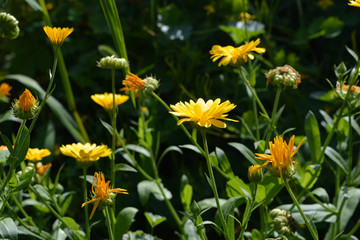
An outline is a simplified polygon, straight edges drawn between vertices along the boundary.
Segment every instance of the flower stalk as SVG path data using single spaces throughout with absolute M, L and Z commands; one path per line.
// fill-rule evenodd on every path
M 87 168 L 89 167 L 83 167 L 83 199 L 85 203 L 87 200 L 87 178 L 86 180 L 87 174 Z M 90 230 L 89 219 L 88 206 L 86 205 L 84 209 L 85 218 L 86 232 L 86 239 L 89 240 L 90 240 Z

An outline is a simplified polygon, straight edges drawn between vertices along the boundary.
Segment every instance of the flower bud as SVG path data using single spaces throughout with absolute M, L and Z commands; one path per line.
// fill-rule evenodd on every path
M 295 220 L 289 211 L 285 210 L 278 209 L 274 209 L 270 211 L 270 216 L 273 218 L 274 228 L 278 233 L 287 237 L 290 237 L 295 233 L 296 229 L 296 224 Z
M 344 62 L 342 62 L 337 66 L 335 66 L 335 73 L 337 77 L 343 76 L 346 73 L 347 69 L 346 64 L 345 66 Z
M 109 56 L 102 58 L 101 59 L 98 63 L 97 61 L 97 66 L 101 68 L 108 69 L 123 69 L 129 66 L 129 65 L 127 60 L 123 58 L 118 58 L 113 55 L 114 56 Z
M 20 30 L 18 26 L 18 22 L 16 18 L 10 14 L 3 12 L 1 12 L 0 15 L 0 33 L 2 38 L 6 38 L 11 40 L 17 38 L 19 34 Z
M 248 172 L 248 177 L 249 181 L 255 183 L 259 183 L 262 179 L 263 175 L 261 166 L 259 165 L 253 165 L 249 167 Z
M 152 77 L 148 77 L 142 80 L 145 82 L 145 87 L 143 91 L 146 94 L 150 94 L 157 89 L 159 85 L 159 81 Z
M 269 71 L 266 75 L 267 79 L 266 86 L 270 83 L 275 86 L 281 87 L 292 86 L 295 90 L 297 87 L 301 82 L 301 77 L 300 75 L 295 69 L 288 65 L 285 65 L 281 67 L 276 67 L 275 69 L 269 70 Z
M 296 169 L 294 164 L 291 164 L 287 166 L 286 167 L 281 169 L 281 173 L 280 170 L 278 167 L 274 167 L 273 165 L 267 165 L 266 168 L 269 172 L 271 176 L 279 178 L 281 178 L 285 179 L 290 178 L 296 173 Z
M 35 116 L 38 112 L 40 110 L 38 104 L 39 106 L 38 100 L 35 99 L 35 98 L 28 89 L 26 89 L 17 101 L 16 99 L 12 106 L 14 116 L 20 119 L 27 120 L 34 118 Z

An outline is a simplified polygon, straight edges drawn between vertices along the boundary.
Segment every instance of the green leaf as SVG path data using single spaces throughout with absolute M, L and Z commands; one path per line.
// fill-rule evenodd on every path
M 144 214 L 147 220 L 151 227 L 152 228 L 156 227 L 156 226 L 165 221 L 166 221 L 166 217 L 165 217 L 158 215 L 148 212 L 145 212 Z
M 308 144 L 309 144 L 311 159 L 313 163 L 318 163 L 318 161 L 323 162 L 318 158 L 320 157 L 321 149 L 321 143 L 320 132 L 316 118 L 313 112 L 309 111 L 306 116 L 304 126 Z
M 161 192 L 156 182 L 152 181 L 144 180 L 137 185 L 138 194 L 139 194 L 140 201 L 142 204 L 143 206 L 149 200 L 150 194 L 153 194 L 156 199 L 160 201 L 164 201 L 164 197 Z M 167 199 L 171 199 L 172 197 L 172 195 L 170 191 L 163 187 L 162 183 L 158 183 L 162 186 L 164 192 Z
M 85 138 L 82 136 L 75 121 L 72 117 L 59 101 L 57 101 L 54 97 L 50 96 L 47 101 L 46 103 L 51 109 L 57 117 L 62 123 L 72 136 L 78 141 L 84 143 L 86 142 Z M 35 90 L 40 98 L 42 98 L 45 96 L 45 92 L 38 83 L 37 81 L 24 75 L 18 74 L 13 74 L 11 75 L 7 75 L 6 78 L 8 79 L 12 79 L 20 82 L 29 88 Z
M 256 160 L 255 158 L 255 154 L 248 148 L 243 144 L 234 142 L 230 142 L 232 143 L 227 143 L 231 146 L 235 148 L 242 153 L 245 158 L 252 164 L 255 165 L 260 164 L 260 160 Z
M 6 111 L 4 114 L 0 114 L 0 123 L 4 122 L 5 121 L 11 121 L 20 122 L 22 121 L 18 119 L 13 116 L 13 111 L 11 110 Z
M 139 210 L 133 207 L 126 207 L 120 211 L 116 218 L 115 229 L 115 235 L 117 236 L 121 236 L 127 232 L 130 228 L 131 224 L 135 221 L 134 218 L 136 214 L 138 211 Z
M 338 152 L 329 146 L 328 146 L 325 151 L 325 153 L 329 158 L 331 160 L 340 167 L 340 169 L 344 171 L 345 174 L 347 174 L 349 173 L 348 168 L 348 166 L 346 162 Z
M 242 181 L 244 180 L 242 180 L 236 176 L 227 182 L 226 187 L 226 191 L 229 198 L 234 197 L 241 196 L 245 198 L 251 198 L 251 190 L 249 186 Z
M 64 215 L 69 207 L 71 203 L 73 198 L 73 194 L 71 194 L 67 196 L 65 200 L 61 206 L 61 211 L 62 215 Z
M 0 135 L 3 142 L 6 146 L 7 147 L 9 152 L 12 153 L 13 153 L 14 149 L 13 151 L 13 145 L 7 136 L 3 134 L 0 132 Z
M 181 179 L 180 190 L 180 196 L 181 202 L 185 211 L 190 207 L 192 199 L 193 194 L 193 190 L 192 186 L 188 183 L 188 179 L 187 179 L 186 175 L 182 175 Z
M 45 188 L 45 187 L 39 184 L 34 185 L 33 187 L 40 196 L 45 200 L 50 201 L 51 198 L 49 193 Z
M 319 165 L 308 165 L 304 167 L 300 166 L 299 166 L 297 170 L 297 174 L 301 177 L 298 180 L 300 184 L 302 187 L 303 188 L 311 189 L 316 182 L 321 172 L 321 166 Z M 320 168 L 320 170 L 316 170 L 319 168 Z M 315 175 L 316 173 L 316 177 Z
M 347 225 L 347 224 L 355 212 L 360 200 L 360 188 L 347 187 L 345 186 L 340 189 L 340 191 L 337 203 L 337 208 L 340 208 L 341 205 L 344 204 L 343 209 L 342 209 L 340 218 L 341 220 L 340 225 L 340 229 L 344 229 Z M 344 201 L 345 203 L 342 202 Z
M 163 159 L 166 154 L 172 151 L 175 151 L 181 153 L 179 154 L 183 154 L 182 150 L 179 147 L 175 146 L 170 146 L 168 147 L 164 150 L 159 158 L 159 162 Z
M 2 163 L 6 162 L 7 158 L 10 156 L 10 152 L 7 150 L 0 150 L 0 163 Z
M 12 219 L 7 217 L 0 220 L 0 236 L 4 239 L 17 240 L 18 238 L 18 231 L 17 227 Z
M 21 175 L 20 176 L 18 180 L 17 185 L 15 188 L 11 189 L 12 193 L 15 193 L 23 189 L 29 185 L 31 181 L 31 180 L 34 175 L 35 170 L 33 169 L 31 169 L 31 170 Z
M 25 0 L 33 10 L 38 11 L 42 11 L 42 9 L 40 5 L 39 5 L 37 1 L 33 0 Z
M 257 193 L 255 198 L 256 202 L 260 202 L 264 201 L 268 206 L 273 200 L 273 199 L 283 187 L 283 184 L 281 184 L 281 180 L 279 178 L 273 177 L 267 174 L 266 174 L 258 185 L 257 189 Z
M 246 202 L 246 200 L 245 198 L 241 196 L 236 196 L 238 197 L 232 197 L 227 200 L 221 207 L 223 214 L 225 218 L 226 221 L 228 218 L 232 218 L 233 219 L 232 217 L 229 217 L 229 213 L 230 215 L 234 215 L 234 209 L 235 209 L 241 205 L 245 202 Z
M 150 152 L 145 148 L 141 146 L 133 144 L 127 144 L 126 147 L 128 150 L 131 150 L 143 155 L 149 158 L 151 157 Z
M 320 187 L 317 188 L 312 191 L 313 194 L 317 196 L 323 201 L 326 203 L 329 203 L 329 198 L 328 194 L 324 188 Z
M 242 28 L 238 26 L 227 26 L 223 25 L 219 26 L 219 29 L 227 33 L 232 39 L 235 43 L 235 44 L 239 44 L 245 42 L 247 38 L 246 32 L 244 26 L 244 24 L 242 24 Z M 253 38 L 263 33 L 264 33 L 264 26 L 262 23 L 255 21 L 251 21 L 247 22 L 247 32 L 249 39 Z M 244 23 L 242 22 L 236 22 L 239 23 Z
M 351 49 L 346 46 L 345 46 L 347 51 L 349 52 L 349 53 L 355 60 L 357 63 L 359 60 L 358 55 Z
M 71 229 L 75 231 L 79 230 L 79 226 L 73 218 L 69 217 L 63 217 L 62 219 Z M 61 227 L 63 228 L 67 228 L 66 227 L 63 223 Z
M 120 164 L 116 164 L 114 168 L 114 171 L 122 171 L 133 172 L 137 172 L 137 170 L 129 165 L 124 163 L 118 163 Z
M 216 147 L 215 151 L 217 158 L 219 162 L 220 167 L 226 175 L 230 177 L 231 178 L 235 177 L 235 176 L 231 168 L 231 166 L 227 157 L 224 151 L 221 149 L 217 147 Z
M 210 162 L 213 167 L 218 167 L 218 161 L 217 157 L 214 152 L 211 152 L 209 155 Z
M 143 232 L 144 231 L 138 230 L 135 232 L 129 232 L 125 233 L 122 237 L 122 239 L 140 240 L 161 240 L 161 239 L 157 237 Z
M 195 146 L 191 144 L 186 144 L 182 145 L 179 145 L 180 148 L 183 148 L 191 150 L 199 154 L 201 154 L 200 150 Z

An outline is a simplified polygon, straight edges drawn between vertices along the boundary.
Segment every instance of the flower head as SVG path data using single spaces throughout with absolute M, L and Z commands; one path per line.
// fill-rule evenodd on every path
M 356 7 L 360 7 L 360 0 L 350 0 L 348 4 L 348 5 Z
M 0 14 L 0 35 L 2 38 L 6 38 L 11 40 L 17 38 L 19 34 L 20 30 L 18 26 L 18 21 L 15 17 L 8 13 L 2 12 Z
M 29 148 L 27 153 L 25 157 L 25 159 L 33 162 L 41 161 L 43 158 L 48 156 L 52 153 L 47 149 L 31 148 Z
M 12 88 L 9 84 L 5 83 L 1 83 L 0 86 L 0 101 L 7 102 L 9 101 L 8 96 L 10 96 L 10 91 Z
M 295 90 L 301 82 L 301 75 L 293 68 L 289 65 L 283 65 L 285 66 L 277 67 L 269 71 L 266 75 L 267 79 L 266 86 L 270 83 L 275 86 L 281 87 L 292 86 Z
M 113 107 L 113 94 L 111 93 L 105 93 L 103 94 L 97 94 L 91 95 L 91 99 L 96 103 L 103 107 L 106 111 L 112 111 Z M 117 106 L 125 102 L 129 99 L 129 97 L 125 95 L 115 94 L 115 106 Z
M 223 47 L 218 45 L 214 45 L 210 51 L 210 54 L 212 54 L 211 58 L 214 62 L 220 58 L 222 58 L 218 65 L 220 67 L 221 65 L 225 66 L 229 64 L 230 63 L 235 65 L 237 64 L 241 64 L 245 62 L 247 62 L 248 58 L 252 60 L 253 58 L 254 60 L 254 55 L 249 52 L 265 53 L 266 49 L 264 48 L 259 48 L 256 46 L 260 44 L 260 39 L 255 40 L 257 41 L 252 41 L 243 45 L 239 47 L 235 48 L 232 46 L 227 46 Z
M 177 126 L 187 121 L 191 121 L 194 122 L 200 126 L 208 128 L 212 125 L 216 127 L 222 128 L 226 128 L 226 124 L 219 120 L 225 120 L 237 122 L 239 121 L 227 118 L 228 114 L 225 114 L 230 111 L 237 106 L 233 104 L 228 100 L 220 104 L 221 100 L 219 98 L 214 101 L 209 99 L 206 103 L 202 98 L 198 98 L 197 102 L 192 101 L 183 103 L 184 102 L 175 103 L 177 104 L 169 106 L 175 111 L 169 113 L 179 117 L 186 117 L 181 119 L 177 122 Z
M 262 170 L 260 165 L 253 165 L 249 167 L 248 172 L 248 179 L 251 181 L 249 182 L 258 183 L 262 180 L 263 175 Z
M 274 137 L 274 143 L 270 140 L 269 145 L 271 155 L 263 154 L 256 153 L 256 158 L 262 160 L 267 161 L 262 165 L 257 168 L 261 168 L 271 163 L 271 168 L 269 166 L 270 174 L 277 177 L 280 177 L 282 182 L 283 182 L 284 177 L 290 177 L 295 173 L 294 162 L 292 158 L 296 153 L 302 144 L 304 140 L 304 138 L 300 143 L 295 150 L 293 150 L 294 144 L 295 135 L 293 135 L 288 143 L 280 136 Z
M 255 16 L 250 14 L 247 12 L 241 12 L 239 16 L 239 17 L 241 21 L 245 21 L 247 22 L 253 19 L 255 19 Z
M 105 145 L 101 145 L 97 146 L 96 144 L 85 143 L 87 144 L 77 143 L 78 144 L 73 143 L 73 144 L 64 145 L 60 147 L 60 150 L 63 155 L 69 156 L 75 158 L 78 165 L 82 167 L 88 166 L 93 162 L 99 160 L 100 157 L 106 157 L 110 155 L 111 153 L 111 149 L 110 149 Z
M 72 28 L 58 28 L 54 27 L 44 26 L 43 29 L 48 37 L 51 43 L 56 47 L 59 47 L 63 44 L 64 40 L 75 30 Z
M 95 172 L 92 185 L 92 189 L 91 190 L 93 194 L 94 195 L 92 199 L 82 204 L 82 208 L 83 207 L 93 202 L 95 202 L 89 219 L 91 220 L 94 214 L 96 209 L 100 203 L 106 205 L 111 205 L 117 193 L 124 194 L 128 194 L 127 190 L 125 189 L 117 188 L 113 189 L 109 189 L 109 187 L 110 181 L 105 182 L 104 174 L 100 171 L 99 173 Z M 94 191 L 94 186 L 96 180 L 95 190 Z
M 39 162 L 39 164 L 38 162 L 36 166 L 37 170 L 37 174 L 40 176 L 42 176 L 48 168 L 52 166 L 52 164 L 50 163 L 45 165 L 41 165 L 43 164 Z
M 125 87 L 125 90 L 130 90 L 135 92 L 136 94 L 139 93 L 149 94 L 157 89 L 159 85 L 159 81 L 152 77 L 147 77 L 144 79 L 139 78 L 138 76 L 130 72 L 122 82 Z
M 101 59 L 98 63 L 97 61 L 97 66 L 101 68 L 108 69 L 122 69 L 128 67 L 129 65 L 128 61 L 124 58 L 118 58 L 113 55 L 114 56 L 109 56 L 102 58 Z
M 19 99 L 14 102 L 12 106 L 14 115 L 16 117 L 24 120 L 31 119 L 38 113 L 39 109 L 38 105 L 39 103 L 28 89 L 25 89 L 25 90 L 19 98 Z

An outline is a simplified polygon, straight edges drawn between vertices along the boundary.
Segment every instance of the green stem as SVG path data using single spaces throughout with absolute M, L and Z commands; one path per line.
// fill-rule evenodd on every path
M 349 108 L 349 142 L 349 150 L 348 157 L 349 155 L 348 167 L 348 171 L 351 172 L 353 159 L 353 142 L 352 125 L 352 113 L 350 105 Z M 348 174 L 347 179 L 347 185 L 350 186 L 351 184 L 351 174 Z
M 212 168 L 209 154 L 208 147 L 205 130 L 201 130 L 205 154 L 206 161 L 210 177 L 210 185 L 214 195 L 215 200 L 220 218 L 220 219 L 223 229 L 225 239 L 228 239 L 228 234 L 226 222 L 222 212 L 218 194 L 214 176 Z
M 301 216 L 305 222 L 306 225 L 314 240 L 318 240 L 318 238 L 317 234 L 313 229 L 310 224 L 310 223 L 306 217 L 299 204 L 296 197 L 293 193 L 289 185 L 287 180 L 285 178 L 284 183 L 286 188 L 289 194 L 297 208 Z
M 113 231 L 112 226 L 112 219 L 110 213 L 109 206 L 105 206 L 105 216 L 107 224 L 106 224 L 108 229 L 109 237 L 110 240 L 115 240 Z
M 270 124 L 268 133 L 266 137 L 266 141 L 265 143 L 267 147 L 267 145 L 270 139 L 272 131 L 275 130 L 274 121 L 275 123 L 275 118 L 277 110 L 280 97 L 282 88 L 280 87 L 278 87 L 277 90 L 276 95 L 272 112 Z M 266 146 L 265 148 L 266 150 Z
M 256 135 L 256 140 L 257 142 L 260 138 L 260 132 L 259 125 L 258 116 L 256 102 L 256 100 L 253 96 L 252 100 L 253 110 L 255 119 Z
M 243 239 L 243 235 L 246 229 L 247 229 L 248 223 L 249 220 L 255 204 L 255 199 L 257 191 L 257 184 L 255 184 L 255 186 L 252 196 L 253 194 L 252 199 L 250 199 L 249 207 L 246 207 L 244 215 L 242 224 L 241 225 L 241 230 L 240 234 L 238 238 L 238 240 Z
M 12 173 L 14 170 L 14 169 L 11 165 L 10 168 L 6 177 L 6 178 L 2 184 L 2 185 L 0 189 L 0 195 L 3 195 L 4 191 L 4 190 L 6 186 L 10 180 L 12 175 Z
M 26 212 L 21 204 L 17 199 L 17 198 L 12 195 L 11 198 L 12 200 L 19 209 L 20 211 L 26 219 L 30 224 L 31 225 L 35 227 L 37 227 L 33 220 L 32 221 L 32 217 L 27 214 L 27 212 Z
M 87 174 L 87 167 L 83 167 L 83 199 L 84 203 L 87 202 L 87 182 L 86 178 Z M 84 208 L 85 217 L 86 231 L 86 239 L 89 240 L 90 240 L 90 231 L 89 220 L 88 205 L 85 205 Z

